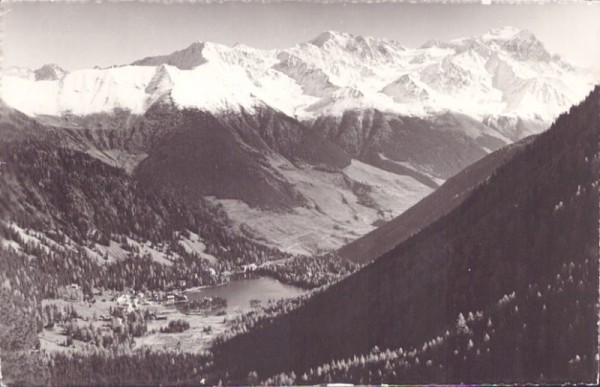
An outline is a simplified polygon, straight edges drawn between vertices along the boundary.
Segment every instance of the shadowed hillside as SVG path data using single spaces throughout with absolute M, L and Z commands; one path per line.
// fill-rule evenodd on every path
M 345 245 L 338 250 L 340 257 L 357 262 L 366 263 L 380 256 L 411 236 L 451 211 L 469 197 L 471 191 L 485 181 L 494 171 L 527 145 L 533 141 L 534 137 L 530 137 L 517 143 L 505 147 L 491 154 L 460 172 L 418 203 L 394 219 L 384 224 L 367 234 Z
M 419 177 L 422 182 L 433 187 L 438 186 L 430 177 L 447 179 L 486 155 L 491 150 L 496 150 L 507 144 L 508 140 L 482 123 L 461 114 L 446 113 L 430 118 L 421 118 L 385 113 L 375 110 L 365 111 L 346 111 L 341 118 L 324 117 L 317 119 L 313 126 L 314 131 L 322 134 L 354 157 L 391 172 Z
M 277 153 L 291 161 L 301 159 L 318 164 L 323 163 L 338 169 L 349 165 L 350 159 L 343 151 L 327 141 L 317 142 L 309 137 L 304 127 L 297 121 L 266 108 L 257 115 L 235 114 L 220 117 L 204 112 L 190 110 L 174 113 L 176 117 L 165 122 L 175 125 L 176 129 L 162 137 L 157 146 L 150 150 L 149 155 L 136 169 L 136 177 L 144 184 L 168 191 L 183 199 L 194 201 L 207 195 L 228 199 L 240 199 L 252 206 L 271 208 L 289 208 L 304 204 L 306 200 L 293 186 L 270 165 L 271 158 Z

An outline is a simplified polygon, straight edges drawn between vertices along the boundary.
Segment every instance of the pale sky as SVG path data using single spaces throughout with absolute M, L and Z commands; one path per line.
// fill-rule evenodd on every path
M 68 70 L 129 63 L 146 56 L 164 54 L 186 47 L 194 41 L 203 40 L 232 45 L 238 42 L 259 48 L 285 48 L 311 39 L 324 30 L 335 30 L 396 40 L 408 47 L 417 47 L 431 39 L 446 40 L 459 37 L 480 35 L 492 28 L 511 26 L 532 31 L 552 53 L 558 53 L 575 65 L 600 67 L 600 1 L 583 2 L 579 4 L 482 5 L 476 4 L 321 4 L 296 2 L 264 4 L 255 3 L 195 4 L 107 3 L 17 3 L 4 5 L 4 55 L 3 66 L 19 66 L 37 68 L 46 63 L 56 63 Z

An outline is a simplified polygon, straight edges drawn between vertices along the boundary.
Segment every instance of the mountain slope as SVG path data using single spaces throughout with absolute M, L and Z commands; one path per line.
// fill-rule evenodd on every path
M 499 167 L 534 140 L 533 136 L 512 145 L 500 149 L 466 168 L 448 180 L 439 188 L 396 218 L 386 223 L 369 233 L 341 247 L 337 252 L 340 257 L 357 262 L 366 263 L 374 260 L 402 242 L 450 212 L 470 196 L 471 191 L 488 179 Z
M 100 146 L 103 140 L 112 138 L 98 135 L 94 140 L 79 131 L 71 135 L 69 129 L 46 126 L 7 107 L 1 107 L 0 112 L 0 177 L 0 247 L 50 252 L 52 256 L 75 260 L 70 274 L 74 275 L 95 262 L 100 266 L 147 255 L 164 266 L 180 266 L 179 276 L 199 277 L 209 272 L 208 266 L 225 268 L 248 262 L 280 258 L 289 256 L 262 244 L 254 242 L 233 229 L 232 223 L 220 205 L 209 203 L 204 197 L 198 197 L 193 201 L 185 201 L 155 186 L 147 186 L 122 169 L 106 163 L 83 152 L 80 147 L 88 146 L 85 150 L 91 153 L 100 152 L 93 144 Z M 139 272 L 133 276 L 142 276 L 154 283 L 160 275 L 173 276 L 171 269 L 163 268 L 157 277 Z M 90 285 L 95 279 L 87 277 L 79 283 Z M 123 279 L 132 273 L 121 272 Z M 148 132 L 153 133 L 152 127 L 147 127 Z
M 235 129 L 211 115 L 190 111 L 183 114 L 182 123 L 177 126 L 177 131 L 167 136 L 136 169 L 136 177 L 146 185 L 167 189 L 190 201 L 198 200 L 205 196 L 215 196 L 225 199 L 240 199 L 252 206 L 261 206 L 273 208 L 285 208 L 300 205 L 305 201 L 284 178 L 273 173 L 264 154 L 271 150 L 259 136 L 246 125 L 237 125 Z M 292 146 L 295 139 L 292 139 L 292 144 L 274 144 L 274 148 Z M 300 136 L 301 132 L 295 131 L 286 135 Z M 281 131 L 283 126 L 274 126 Z
M 409 174 L 420 177 L 424 183 L 437 188 L 439 180 L 445 180 L 489 153 L 511 143 L 511 140 L 487 126 L 465 115 L 447 112 L 428 118 L 423 118 L 386 113 L 375 110 L 346 111 L 340 118 L 322 117 L 316 120 L 312 126 L 313 130 L 338 145 L 353 157 L 388 171 L 400 174 Z
M 141 162 L 134 172 L 134 177 L 144 185 L 166 191 L 177 198 L 193 201 L 208 195 L 223 206 L 239 229 L 249 230 L 254 238 L 285 250 L 307 254 L 317 253 L 335 248 L 373 229 L 377 224 L 388 220 L 408 208 L 431 190 L 432 186 L 407 173 L 393 173 L 352 160 L 347 153 L 332 141 L 310 130 L 298 121 L 266 107 L 257 114 L 213 114 L 192 109 L 182 110 L 166 108 L 168 117 L 159 120 L 162 130 L 171 127 L 164 135 L 158 136 L 155 144 L 148 149 L 148 157 Z
M 230 374 L 232 382 L 240 382 L 253 370 L 263 380 L 281 372 L 310 373 L 325 378 L 322 364 L 368 354 L 376 345 L 380 351 L 402 349 L 413 356 L 409 363 L 402 357 L 404 372 L 384 375 L 379 373 L 346 374 L 346 379 L 335 381 L 403 383 L 511 382 L 596 381 L 598 273 L 598 141 L 600 131 L 600 88 L 596 88 L 583 103 L 561 116 L 552 127 L 496 171 L 488 181 L 474 190 L 471 196 L 449 214 L 390 251 L 357 273 L 338 283 L 272 323 L 236 337 L 215 348 L 217 365 Z M 439 342 L 438 358 L 429 358 L 426 343 Z M 490 320 L 483 330 L 474 331 L 476 316 Z
M 167 103 L 156 103 L 142 116 L 123 111 L 111 116 L 103 115 L 30 118 L 6 106 L 1 110 L 3 118 L 0 123 L 6 150 L 10 150 L 13 142 L 28 139 L 87 154 L 107 164 L 123 169 L 141 186 L 194 205 L 209 195 L 214 204 L 223 206 L 237 231 L 258 242 L 296 253 L 311 254 L 332 250 L 365 233 L 402 212 L 431 191 L 431 187 L 408 174 L 389 173 L 350 158 L 345 151 L 331 141 L 313 133 L 300 122 L 268 108 L 252 114 L 214 114 L 193 109 L 180 110 Z

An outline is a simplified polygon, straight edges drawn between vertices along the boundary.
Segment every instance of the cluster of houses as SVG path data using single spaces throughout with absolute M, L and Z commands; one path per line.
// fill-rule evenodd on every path
M 242 265 L 241 268 L 241 272 L 244 273 L 251 273 L 255 272 L 258 268 L 258 266 L 254 263 L 250 263 L 252 264 Z
M 150 305 L 149 301 L 145 299 L 144 293 L 138 293 L 136 294 L 122 294 L 115 298 L 116 304 L 117 304 L 117 308 L 121 308 L 128 312 L 130 312 L 142 305 Z
M 150 306 L 159 304 L 166 305 L 172 305 L 180 303 L 187 303 L 188 299 L 187 296 L 178 292 L 166 292 L 158 291 L 146 293 L 140 292 L 136 292 L 131 289 L 125 289 L 124 293 L 119 294 L 111 299 L 116 303 L 116 308 L 128 313 L 138 309 L 142 306 Z M 121 317 L 101 315 L 99 318 L 101 321 L 110 322 L 110 328 L 115 329 L 123 325 L 123 321 Z M 157 320 L 167 320 L 166 316 L 159 315 L 156 313 L 150 313 L 150 318 Z
M 116 302 L 118 308 L 122 308 L 129 312 L 138 308 L 143 305 L 147 306 L 155 304 L 173 305 L 179 303 L 184 303 L 188 301 L 188 297 L 180 292 L 177 291 L 169 292 L 158 291 L 150 292 L 146 294 L 142 292 L 136 292 L 130 289 L 126 289 L 126 291 L 112 299 Z
M 58 290 L 58 297 L 67 301 L 83 301 L 84 297 L 83 291 L 78 284 L 73 283 L 69 285 L 60 287 Z

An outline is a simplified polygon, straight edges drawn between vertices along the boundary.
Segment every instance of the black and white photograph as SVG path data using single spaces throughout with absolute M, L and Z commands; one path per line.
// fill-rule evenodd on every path
M 0 386 L 147 386 L 411 385 L 599 383 L 600 359 L 600 1 L 251 1 L 39 1 L 3 1 L 0 10 Z

